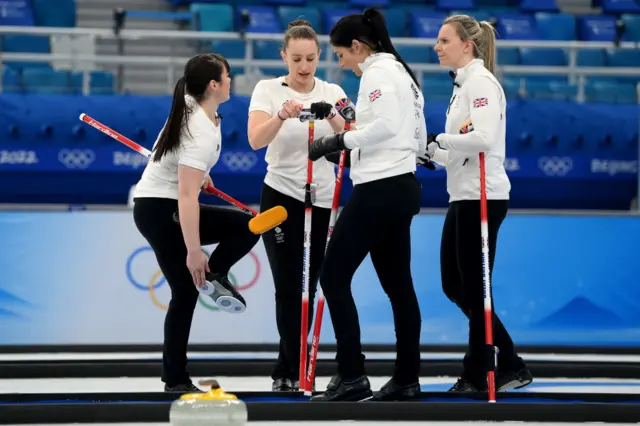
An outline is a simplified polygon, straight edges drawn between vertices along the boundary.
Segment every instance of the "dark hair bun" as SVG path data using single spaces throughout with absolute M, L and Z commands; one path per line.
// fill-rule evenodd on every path
M 288 25 L 288 29 L 289 29 L 295 26 L 306 26 L 313 29 L 312 25 L 307 21 L 302 19 L 298 19 L 298 20 L 291 21 Z

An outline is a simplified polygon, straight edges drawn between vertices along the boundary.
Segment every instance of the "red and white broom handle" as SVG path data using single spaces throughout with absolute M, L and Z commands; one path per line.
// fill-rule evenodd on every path
M 128 138 L 91 117 L 83 113 L 80 116 L 80 120 L 100 131 L 148 158 L 151 158 L 152 152 Z M 207 191 L 215 195 L 242 210 L 255 216 L 259 213 L 256 211 L 243 204 L 209 184 Z
M 487 208 L 486 185 L 485 154 L 480 152 L 479 156 L 480 168 L 480 205 L 482 261 L 484 304 L 485 328 L 485 342 L 488 347 L 493 347 L 493 323 L 492 292 L 490 274 L 489 239 L 488 226 L 488 213 Z M 487 375 L 488 387 L 488 402 L 496 402 L 495 375 L 494 369 L 488 371 Z M 495 358 L 491 363 L 495 366 Z M 492 351 L 492 357 L 496 353 Z
M 308 396 L 312 394 L 312 386 L 315 375 L 319 345 L 319 341 L 321 329 L 325 299 L 320 285 L 318 287 L 318 302 L 316 311 L 316 315 L 314 323 L 314 332 L 312 337 L 311 348 L 309 358 L 309 366 L 307 371 L 307 375 L 305 393 Z M 330 241 L 337 218 L 340 200 L 341 188 L 344 170 L 344 164 L 346 160 L 346 150 L 343 150 L 340 155 L 337 175 L 332 204 L 332 207 L 325 251 Z M 345 130 L 350 130 L 350 121 L 348 118 L 345 122 Z
M 311 239 L 312 221 L 312 212 L 313 202 L 312 198 L 313 182 L 313 162 L 309 159 L 307 165 L 307 180 L 305 198 L 305 211 L 304 226 L 303 249 L 303 272 L 302 295 L 301 317 L 300 340 L 299 379 L 300 390 L 306 390 L 306 376 L 308 333 L 310 266 Z M 308 128 L 309 146 L 314 142 L 314 115 L 309 115 Z

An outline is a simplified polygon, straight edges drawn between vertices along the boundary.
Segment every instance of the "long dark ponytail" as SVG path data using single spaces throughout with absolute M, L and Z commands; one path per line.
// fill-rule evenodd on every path
M 420 88 L 420 85 L 414 73 L 394 47 L 388 32 L 383 14 L 379 12 L 376 8 L 367 8 L 363 14 L 355 14 L 344 16 L 335 24 L 330 33 L 330 43 L 335 46 L 350 48 L 354 39 L 366 44 L 373 50 L 377 52 L 383 52 L 393 54 L 398 62 L 402 64 L 416 85 Z
M 154 148 L 153 161 L 159 161 L 166 153 L 176 150 L 180 144 L 183 128 L 188 124 L 189 114 L 193 112 L 193 107 L 187 104 L 186 95 L 190 95 L 199 103 L 205 99 L 207 88 L 211 80 L 221 82 L 224 69 L 230 74 L 230 68 L 228 62 L 220 55 L 211 53 L 198 55 L 190 59 L 185 66 L 184 75 L 177 81 L 174 90 L 171 108 L 167 121 L 159 136 L 157 144 Z

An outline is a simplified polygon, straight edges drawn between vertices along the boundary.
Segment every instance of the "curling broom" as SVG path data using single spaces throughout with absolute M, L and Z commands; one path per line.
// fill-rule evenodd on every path
M 258 235 L 268 231 L 279 225 L 287 219 L 287 212 L 285 208 L 281 206 L 276 206 L 270 209 L 260 213 L 243 204 L 209 184 L 206 191 L 215 195 L 242 210 L 255 216 L 249 222 L 249 228 L 251 232 Z M 151 158 L 152 152 L 84 113 L 80 114 L 80 120 L 109 136 L 148 158 Z

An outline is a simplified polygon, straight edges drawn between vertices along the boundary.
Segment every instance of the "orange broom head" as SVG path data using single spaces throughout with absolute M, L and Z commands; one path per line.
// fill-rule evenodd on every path
M 286 220 L 288 215 L 285 208 L 281 206 L 277 206 L 260 213 L 255 217 L 249 221 L 249 228 L 251 232 L 258 235 L 276 227 Z

